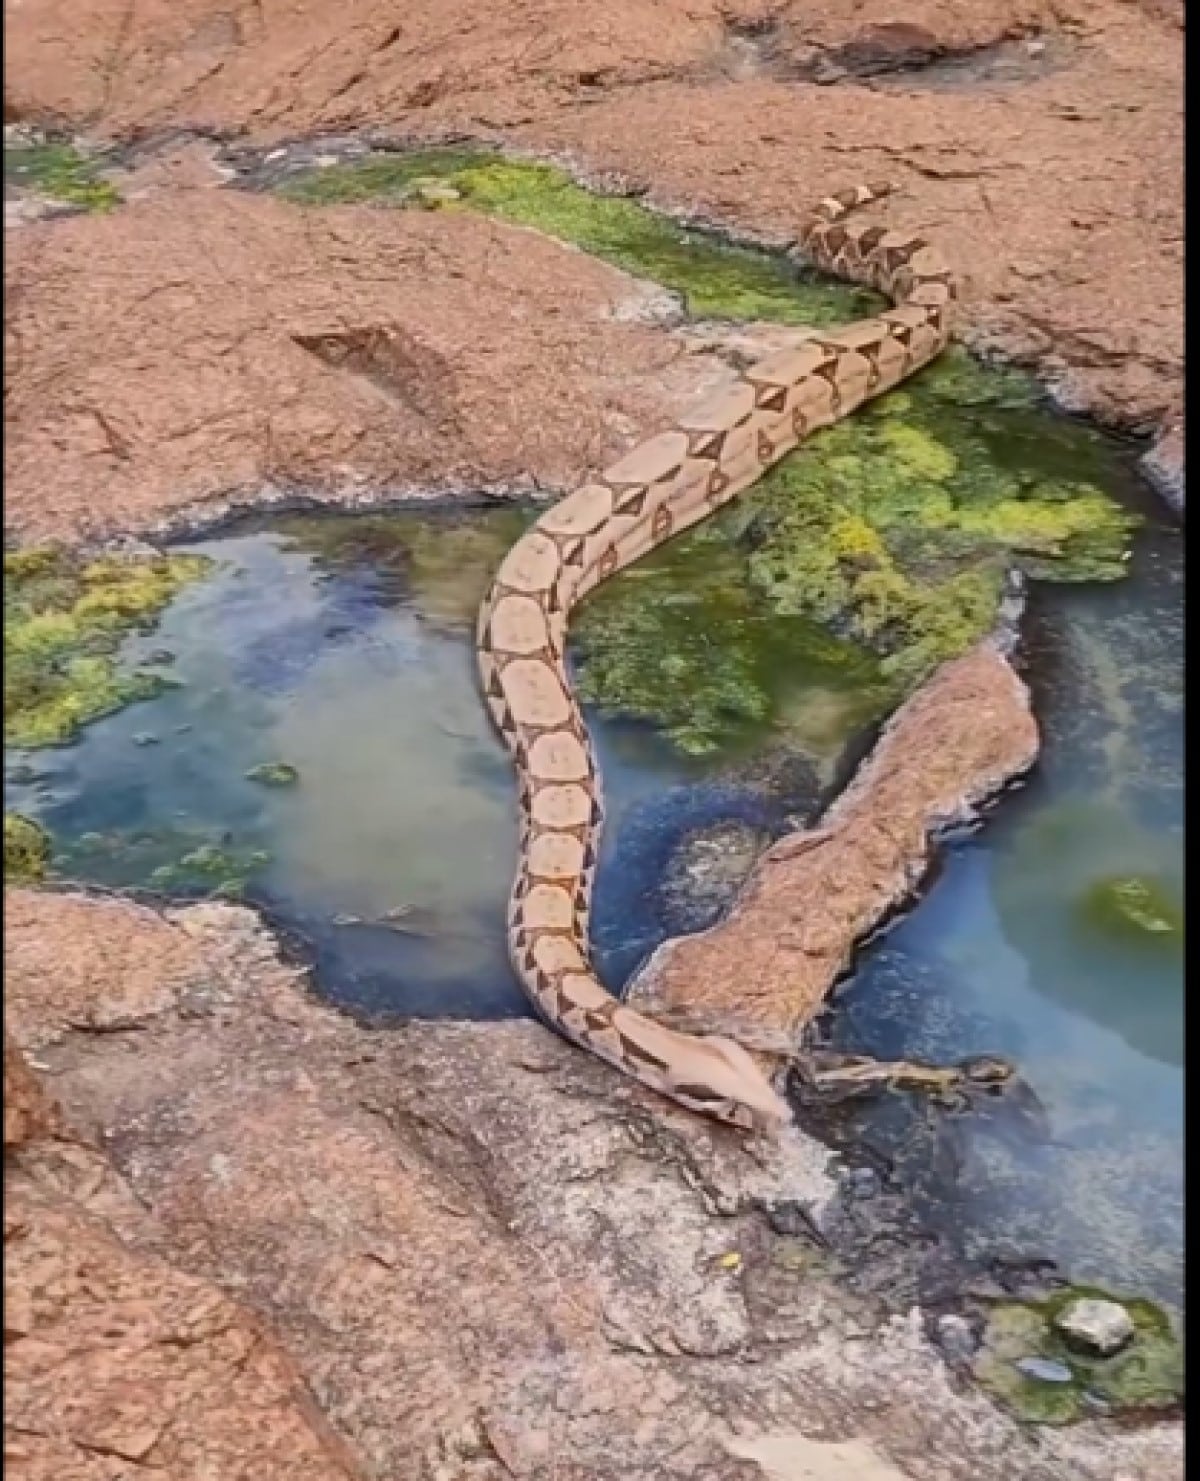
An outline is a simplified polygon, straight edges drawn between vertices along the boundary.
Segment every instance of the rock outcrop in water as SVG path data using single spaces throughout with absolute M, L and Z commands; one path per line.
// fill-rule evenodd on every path
M 789 835 L 764 854 L 728 919 L 704 933 L 668 941 L 656 952 L 630 988 L 630 1000 L 677 1025 L 707 1028 L 765 1047 L 794 1045 L 804 1027 L 822 1007 L 860 940 L 910 894 L 928 868 L 936 830 L 974 818 L 979 805 L 1033 765 L 1039 741 L 1026 687 L 990 641 L 943 667 L 894 716 L 874 752 L 815 830 Z

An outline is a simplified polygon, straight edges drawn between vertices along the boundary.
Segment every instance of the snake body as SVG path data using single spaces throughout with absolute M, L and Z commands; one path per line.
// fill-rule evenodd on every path
M 828 197 L 806 218 L 796 241 L 797 254 L 837 276 L 881 290 L 895 305 L 884 313 L 767 356 L 668 430 L 643 442 L 599 476 L 549 508 L 509 550 L 481 607 L 477 633 L 478 662 L 486 704 L 515 761 L 519 787 L 520 853 L 508 914 L 509 953 L 520 982 L 542 1016 L 569 1040 L 694 1111 L 749 1130 L 770 1130 L 789 1120 L 787 1105 L 745 1049 L 727 1037 L 680 1033 L 624 1005 L 606 990 L 589 962 L 588 927 L 602 809 L 596 759 L 564 665 L 568 613 L 596 585 L 727 503 L 803 440 L 901 382 L 940 353 L 950 336 L 957 286 L 944 261 L 922 238 L 876 226 L 842 224 L 846 213 L 889 192 L 889 185 L 865 185 Z

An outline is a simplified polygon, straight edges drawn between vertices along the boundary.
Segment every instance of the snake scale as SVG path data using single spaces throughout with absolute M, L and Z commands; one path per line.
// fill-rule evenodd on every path
M 602 808 L 595 755 L 568 677 L 564 656 L 568 613 L 595 586 L 730 501 L 808 436 L 895 386 L 938 355 L 949 340 L 957 286 L 943 259 L 924 239 L 877 225 L 842 224 L 847 213 L 890 192 L 887 184 L 858 186 L 823 199 L 803 223 L 794 246 L 797 255 L 844 279 L 874 287 L 892 299 L 892 309 L 769 355 L 741 374 L 737 381 L 681 418 L 675 428 L 646 440 L 596 478 L 549 508 L 510 548 L 479 611 L 477 659 L 487 705 L 514 759 L 519 784 L 519 860 L 508 913 L 509 954 L 523 987 L 544 1018 L 568 1039 L 681 1105 L 746 1130 L 775 1130 L 791 1118 L 786 1102 L 744 1047 L 726 1037 L 680 1033 L 624 1005 L 605 989 L 589 962 L 588 925 Z

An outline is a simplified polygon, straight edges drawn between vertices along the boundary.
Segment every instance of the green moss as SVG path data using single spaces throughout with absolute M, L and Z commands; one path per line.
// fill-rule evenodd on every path
M 21 144 L 5 146 L 4 169 L 6 183 L 17 184 L 49 197 L 78 205 L 92 212 L 108 211 L 120 203 L 120 196 L 111 184 L 100 177 L 95 161 L 66 144 Z
M 1173 898 L 1163 883 L 1157 880 L 1134 877 L 1116 877 L 1095 881 L 1087 890 L 1081 903 L 1086 920 L 1101 932 L 1127 939 L 1180 939 L 1183 933 L 1184 917 L 1181 902 Z
M 374 157 L 292 176 L 279 190 L 290 199 L 307 204 L 377 201 L 474 210 L 537 230 L 680 294 L 690 314 L 707 317 L 814 325 L 838 323 L 875 311 L 883 301 L 869 291 L 825 280 L 805 279 L 782 255 L 729 246 L 708 234 L 686 229 L 635 200 L 594 194 L 574 183 L 566 173 L 551 166 L 511 160 L 480 152 L 437 150 L 413 154 Z M 458 200 L 435 201 L 427 187 L 432 180 L 454 187 Z
M 298 782 L 301 775 L 296 767 L 287 763 L 278 761 L 259 764 L 245 773 L 247 779 L 267 786 L 278 788 L 295 786 Z
M 479 164 L 479 151 L 435 149 L 407 154 L 384 154 L 323 168 L 317 167 L 291 176 L 278 187 L 279 193 L 289 200 L 308 205 L 357 204 L 379 201 L 395 204 L 404 204 L 415 198 L 423 184 L 433 181 L 448 183 L 459 173 Z
M 1105 1291 L 1085 1287 L 1069 1287 L 1040 1302 L 1001 1301 L 992 1306 L 975 1370 L 976 1378 L 1004 1404 L 1030 1423 L 1064 1424 L 1094 1412 L 1087 1399 L 1088 1394 L 1120 1412 L 1173 1410 L 1181 1402 L 1183 1393 L 1183 1348 L 1166 1313 L 1152 1302 L 1138 1298 L 1115 1298 Z M 1135 1336 L 1127 1347 L 1109 1358 L 1087 1357 L 1071 1347 L 1053 1325 L 1055 1319 L 1072 1301 L 1088 1296 L 1120 1301 L 1134 1322 Z M 1065 1365 L 1071 1372 L 1070 1382 L 1055 1383 L 1028 1376 L 1015 1366 L 1019 1360 L 1036 1356 Z
M 652 724 L 684 754 L 702 756 L 748 748 L 772 731 L 788 733 L 807 749 L 839 751 L 854 730 L 880 714 L 889 701 L 876 664 L 859 646 L 832 637 L 808 618 L 780 618 L 753 590 L 746 576 L 747 557 L 728 528 L 717 521 L 706 525 L 615 578 L 585 603 L 573 624 L 573 654 L 577 659 L 579 696 L 607 713 Z
M 917 683 L 938 663 L 965 651 L 994 625 L 1005 570 L 1013 564 L 1039 580 L 1115 580 L 1122 576 L 1134 520 L 1101 486 L 1058 477 L 1058 444 L 1053 445 L 1049 470 L 1040 444 L 1017 436 L 1017 452 L 994 456 L 1006 418 L 1017 417 L 1022 435 L 1028 405 L 1015 406 L 1011 384 L 999 377 L 988 420 L 964 415 L 948 395 L 964 379 L 975 407 L 981 393 L 953 353 L 949 372 L 919 376 L 908 386 L 825 432 L 776 467 L 744 499 L 746 510 L 739 518 L 751 553 L 750 576 L 778 612 L 808 615 L 872 645 L 885 657 L 884 669 L 903 690 Z M 1085 455 L 1074 462 L 1112 478 L 1112 465 Z M 1070 428 L 1082 454 L 1096 451 L 1088 429 Z
M 49 836 L 39 825 L 19 814 L 4 813 L 4 875 L 6 883 L 15 884 L 36 883 L 45 877 L 51 851 Z
M 134 701 L 157 694 L 172 681 L 144 671 L 122 672 L 116 656 L 122 640 L 131 632 L 146 630 L 181 587 L 204 572 L 210 563 L 198 557 L 110 558 L 84 562 L 53 550 L 41 549 L 5 554 L 5 742 L 12 747 L 27 748 L 68 743 L 83 725 Z

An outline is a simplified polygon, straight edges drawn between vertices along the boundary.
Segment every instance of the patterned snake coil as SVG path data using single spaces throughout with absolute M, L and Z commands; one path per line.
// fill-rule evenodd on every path
M 876 288 L 893 300 L 893 309 L 762 359 L 724 390 L 681 418 L 674 429 L 646 440 L 592 481 L 548 509 L 509 550 L 481 607 L 477 633 L 478 660 L 486 702 L 514 759 L 519 783 L 520 855 L 507 918 L 510 956 L 524 989 L 544 1018 L 570 1040 L 692 1110 L 749 1130 L 773 1130 L 791 1118 L 786 1102 L 744 1048 L 727 1037 L 680 1033 L 620 1003 L 604 988 L 589 961 L 588 923 L 603 806 L 593 750 L 563 662 L 570 609 L 601 582 L 730 501 L 812 433 L 845 417 L 869 399 L 888 391 L 937 356 L 949 341 L 957 287 L 944 261 L 923 239 L 885 228 L 842 223 L 848 212 L 889 192 L 880 184 L 841 192 L 822 201 L 800 229 L 797 254 L 839 277 Z

